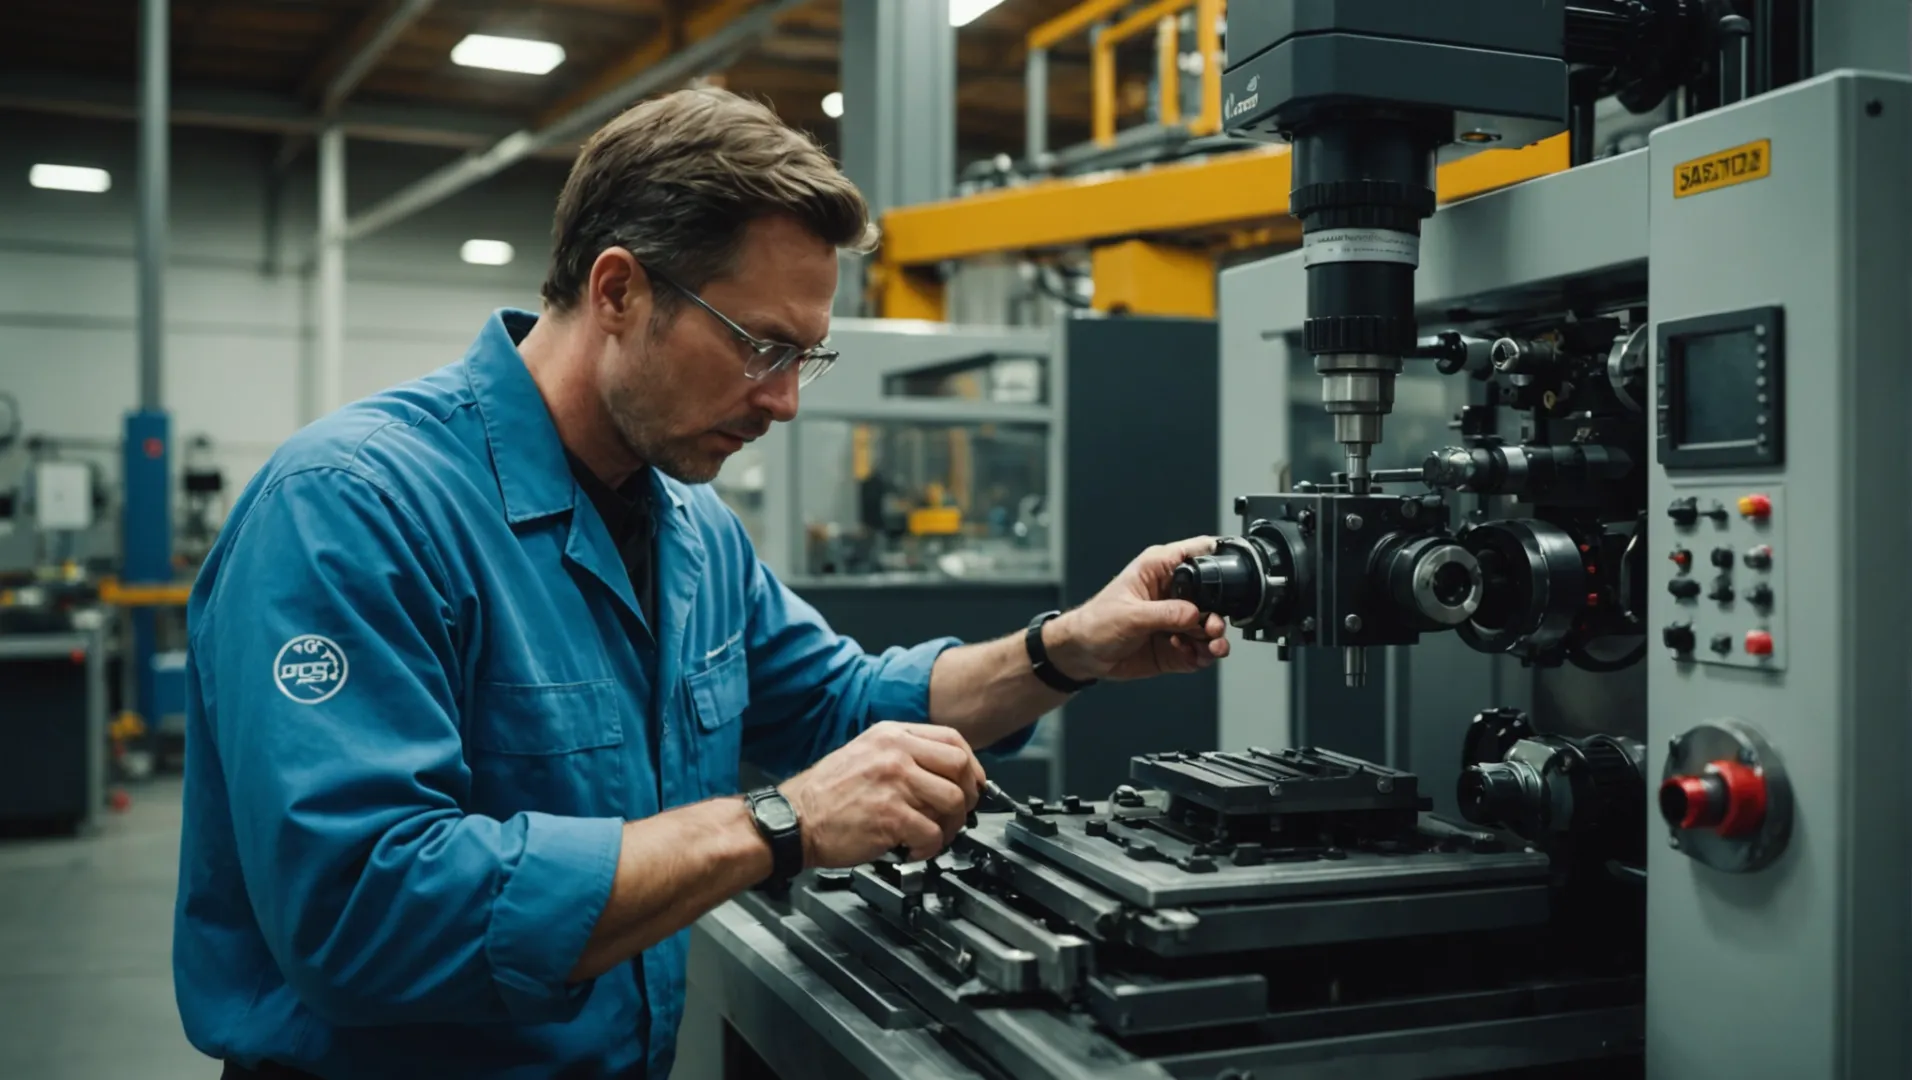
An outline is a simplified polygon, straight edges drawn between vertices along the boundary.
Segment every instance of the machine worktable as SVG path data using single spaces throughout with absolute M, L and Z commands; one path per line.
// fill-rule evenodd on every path
M 827 968 L 811 964 L 790 945 L 787 920 L 800 927 L 809 921 L 772 902 L 748 896 L 717 907 L 693 927 L 689 958 L 690 997 L 680 1044 L 678 1075 L 694 1080 L 762 1075 L 757 1058 L 785 1080 L 858 1076 L 896 1080 L 997 1076 L 989 1067 L 973 1065 L 944 1044 L 942 1030 L 890 990 L 885 998 L 881 989 L 861 995 L 868 1012 L 825 977 Z M 839 982 L 852 977 L 880 986 L 881 980 L 855 960 L 832 950 Z

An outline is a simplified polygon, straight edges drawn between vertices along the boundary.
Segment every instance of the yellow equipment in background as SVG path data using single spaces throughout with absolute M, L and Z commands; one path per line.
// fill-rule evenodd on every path
M 1252 249 L 1271 254 L 1299 245 L 1301 224 L 1288 215 L 1290 164 L 1286 147 L 1237 151 L 1123 171 L 1041 181 L 938 202 L 893 209 L 882 216 L 884 243 L 870 282 L 879 315 L 941 321 L 946 315 L 940 263 L 1007 253 L 1044 254 L 1090 248 L 1096 310 L 1148 315 L 1214 316 L 1216 260 L 1225 253 Z M 1163 124 L 1180 123 L 1192 136 L 1220 132 L 1221 0 L 1157 0 L 1102 30 L 1093 49 L 1094 108 L 1092 128 L 1098 144 L 1116 140 L 1115 48 L 1152 25 L 1158 29 L 1158 114 Z M 1475 155 L 1438 169 L 1437 196 L 1444 204 L 1568 168 L 1570 147 L 1564 134 L 1523 149 Z M 1028 33 L 1027 48 L 1034 54 L 1112 17 L 1135 0 L 1087 0 Z M 1182 124 L 1177 16 L 1192 6 L 1196 12 L 1197 50 L 1201 59 L 1202 97 L 1192 119 Z

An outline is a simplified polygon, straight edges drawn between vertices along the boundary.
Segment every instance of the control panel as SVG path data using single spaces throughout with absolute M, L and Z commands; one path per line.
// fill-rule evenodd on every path
M 1785 462 L 1783 308 L 1772 306 L 1660 323 L 1657 338 L 1658 463 L 1670 470 L 1752 466 L 1775 467 Z
M 1783 670 L 1788 646 L 1785 630 L 1785 561 L 1790 555 L 1784 540 L 1783 489 L 1775 484 L 1676 483 L 1674 500 L 1660 510 L 1667 523 L 1653 532 L 1667 538 L 1661 581 L 1672 602 L 1657 609 L 1670 612 L 1661 628 L 1662 644 L 1682 663 L 1706 663 L 1767 670 Z

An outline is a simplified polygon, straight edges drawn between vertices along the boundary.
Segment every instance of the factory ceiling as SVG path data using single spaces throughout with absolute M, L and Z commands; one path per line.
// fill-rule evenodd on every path
M 299 154 L 329 103 L 354 136 L 477 147 L 509 131 L 542 126 L 752 7 L 751 0 L 172 0 L 174 114 L 181 122 L 279 132 L 286 137 L 285 156 Z M 8 33 L 0 36 L 0 108 L 100 115 L 131 115 L 137 82 L 138 4 L 128 0 L 8 0 Z M 809 0 L 782 13 L 768 32 L 729 54 L 710 80 L 769 102 L 787 119 L 834 143 L 836 121 L 824 114 L 823 98 L 837 88 L 841 10 L 839 0 Z M 1073 0 L 1005 0 L 958 32 L 958 136 L 964 157 L 1020 150 L 1023 141 L 1024 37 L 1030 27 L 1073 6 Z M 1051 50 L 1051 145 L 1065 145 L 1087 138 L 1090 95 L 1087 40 L 1081 37 Z M 534 75 L 463 66 L 452 60 L 453 49 L 470 34 L 534 39 L 562 46 L 564 59 L 546 74 Z

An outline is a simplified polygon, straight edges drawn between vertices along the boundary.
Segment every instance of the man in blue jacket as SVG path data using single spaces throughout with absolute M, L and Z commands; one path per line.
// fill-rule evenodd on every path
M 705 89 L 648 101 L 610 123 L 584 147 L 559 202 L 542 314 L 494 314 L 462 362 L 339 411 L 293 437 L 247 487 L 201 573 L 191 601 L 186 805 L 175 945 L 176 990 L 188 1037 L 235 1077 L 662 1077 L 670 1071 L 683 1000 L 686 927 L 724 899 L 802 868 L 855 865 L 901 845 L 926 858 L 955 835 L 984 775 L 970 747 L 1014 748 L 1028 725 L 1089 681 L 1195 670 L 1226 654 L 1221 623 L 1164 596 L 1169 572 L 1184 555 L 1213 549 L 1206 538 L 1149 550 L 1087 605 L 994 642 L 964 646 L 945 640 L 870 656 L 831 630 L 759 561 L 738 521 L 706 486 L 729 454 L 797 412 L 799 387 L 834 361 L 825 341 L 840 248 L 868 248 L 864 201 L 815 145 L 754 103 Z M 746 757 L 787 782 L 739 798 L 738 761 Z

